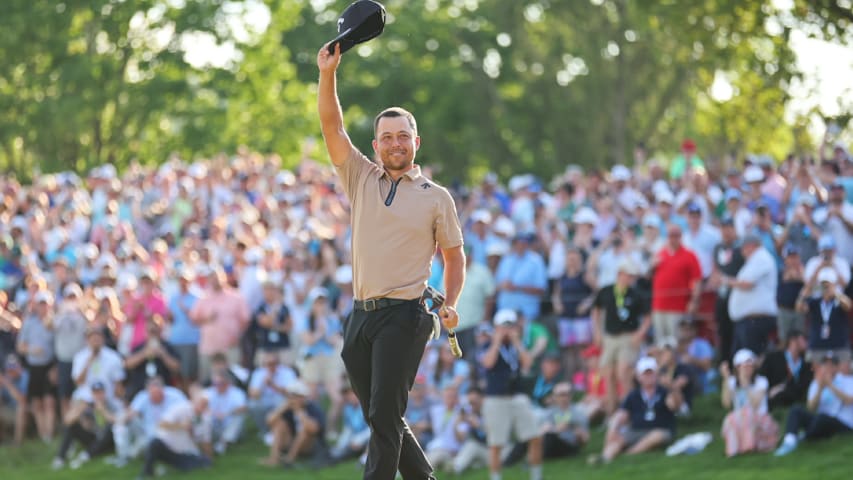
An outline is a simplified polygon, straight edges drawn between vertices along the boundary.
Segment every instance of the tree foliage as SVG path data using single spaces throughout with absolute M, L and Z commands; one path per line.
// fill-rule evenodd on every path
M 779 156 L 802 145 L 803 127 L 783 122 L 788 86 L 799 73 L 788 40 L 795 27 L 837 42 L 849 42 L 851 17 L 844 0 L 793 1 L 791 9 L 779 10 L 763 0 L 705 0 L 701 2 L 606 0 L 573 1 L 387 0 L 388 22 L 384 35 L 346 54 L 341 68 L 339 85 L 349 133 L 367 151 L 375 112 L 389 105 L 401 105 L 415 112 L 424 141 L 420 160 L 435 166 L 446 179 L 472 177 L 493 169 L 505 177 L 521 170 L 550 175 L 573 163 L 596 167 L 627 161 L 636 142 L 644 142 L 651 151 L 674 153 L 683 137 L 695 137 L 703 154 L 720 155 L 731 152 L 768 151 Z M 265 152 L 278 152 L 288 160 L 299 159 L 304 138 L 319 135 L 315 111 L 316 51 L 335 35 L 335 19 L 350 0 L 266 0 L 270 25 L 256 24 L 259 0 L 93 0 L 66 3 L 7 0 L 0 20 L 0 164 L 24 174 L 34 164 L 45 170 L 84 169 L 99 163 L 159 162 L 175 151 L 187 158 L 233 150 L 242 145 Z M 206 64 L 191 60 L 193 40 L 220 46 L 221 55 Z M 721 102 L 709 93 L 721 76 L 731 84 L 732 98 Z

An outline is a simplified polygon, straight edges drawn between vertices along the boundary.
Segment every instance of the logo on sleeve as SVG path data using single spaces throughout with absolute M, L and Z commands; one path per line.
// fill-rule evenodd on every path
M 429 188 L 431 188 L 431 186 L 430 184 L 425 182 L 426 183 L 421 184 L 420 187 L 425 190 Z

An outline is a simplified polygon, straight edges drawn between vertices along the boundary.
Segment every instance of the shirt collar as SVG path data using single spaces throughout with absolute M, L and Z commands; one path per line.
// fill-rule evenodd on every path
M 401 178 L 406 177 L 410 178 L 408 179 L 414 181 L 421 177 L 421 170 L 419 165 L 414 165 L 411 169 L 405 172 Z M 387 176 L 390 180 L 390 175 L 387 171 L 383 169 L 383 177 Z

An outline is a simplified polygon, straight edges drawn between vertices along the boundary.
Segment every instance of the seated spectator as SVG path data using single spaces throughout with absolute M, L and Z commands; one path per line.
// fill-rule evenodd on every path
M 54 388 L 53 382 L 49 378 L 49 372 L 55 362 L 54 347 L 54 334 L 52 326 L 53 315 L 52 311 L 54 302 L 52 294 L 45 290 L 39 290 L 34 297 L 34 307 L 31 312 L 24 320 L 17 339 L 17 349 L 19 354 L 25 358 L 28 368 L 29 378 L 27 392 L 27 399 L 29 403 L 29 408 L 33 415 L 39 436 L 46 443 L 52 439 L 55 427 L 56 407 Z
M 0 374 L 0 438 L 2 438 L 8 425 L 12 425 L 14 430 L 13 438 L 16 446 L 21 446 L 27 425 L 28 415 L 26 396 L 29 375 L 14 354 L 9 354 L 5 362 L 5 369 Z
M 544 410 L 550 403 L 550 398 L 553 392 L 554 386 L 562 379 L 561 370 L 561 356 L 557 353 L 548 353 L 544 357 L 539 369 L 538 373 L 527 381 L 526 390 L 536 406 L 540 409 Z
M 675 388 L 679 388 L 683 401 L 680 409 L 676 414 L 686 416 L 690 414 L 694 392 L 694 380 L 688 367 L 682 363 L 678 362 L 675 350 L 675 346 L 671 340 L 665 340 L 663 345 L 655 350 L 658 367 L 658 383 L 668 390 Z
M 848 313 L 853 307 L 853 301 L 846 295 L 842 291 L 838 284 L 838 276 L 834 270 L 828 267 L 817 271 L 813 279 L 809 280 L 798 300 L 797 306 L 798 310 L 807 315 L 807 322 L 809 326 L 809 354 L 814 357 L 820 357 L 827 352 L 835 352 L 840 362 L 850 362 L 850 328 L 848 318 Z M 808 298 L 817 283 L 821 288 L 821 296 L 816 298 Z
M 785 407 L 805 402 L 808 389 L 814 375 L 811 362 L 807 361 L 805 357 L 808 344 L 804 334 L 796 330 L 791 330 L 786 340 L 784 350 L 775 351 L 768 354 L 762 363 L 760 374 L 767 378 L 770 386 L 769 395 L 769 408 Z
M 122 412 L 123 406 L 118 400 L 109 398 L 106 393 L 105 385 L 99 382 L 91 386 L 92 396 L 92 402 L 76 402 L 69 411 L 64 420 L 65 429 L 57 455 L 53 460 L 52 469 L 57 470 L 63 468 L 67 459 L 67 455 L 74 441 L 78 442 L 83 450 L 70 463 L 71 469 L 78 469 L 92 458 L 110 452 L 114 447 L 112 427 L 118 417 Z
M 91 325 L 86 329 L 87 347 L 75 355 L 72 364 L 72 377 L 77 387 L 72 396 L 72 400 L 88 402 L 92 401 L 90 386 L 96 383 L 103 383 L 108 397 L 114 398 L 121 387 L 120 383 L 125 377 L 122 358 L 116 351 L 104 345 L 105 336 L 103 328 Z
M 441 396 L 442 401 L 430 408 L 430 421 L 434 437 L 425 447 L 425 453 L 431 465 L 437 470 L 443 470 L 452 466 L 452 461 L 459 450 L 464 434 L 458 431 L 457 427 L 460 421 L 459 393 L 456 387 L 452 385 L 446 385 L 442 391 Z
M 454 458 L 452 469 L 454 474 L 458 475 L 470 467 L 487 465 L 489 460 L 489 450 L 486 444 L 486 434 L 482 417 L 483 393 L 478 387 L 471 387 L 466 396 L 466 404 L 462 406 L 458 423 L 456 429 L 462 444 L 457 454 Z
M 546 459 L 562 458 L 576 453 L 585 445 L 589 438 L 588 422 L 584 409 L 572 401 L 571 393 L 571 385 L 567 382 L 561 382 L 555 386 L 553 394 L 553 401 L 547 410 L 543 442 L 543 454 Z
M 236 443 L 239 439 L 242 433 L 245 416 L 247 409 L 247 400 L 245 392 L 231 383 L 225 372 L 214 370 L 211 379 L 213 384 L 204 391 L 208 401 L 208 406 L 212 419 L 211 441 L 216 454 L 220 455 L 224 454 L 228 445 Z
M 751 452 L 770 452 L 778 440 L 779 432 L 778 426 L 768 413 L 768 396 L 769 384 L 766 378 L 757 374 L 756 357 L 752 350 L 742 349 L 735 353 L 733 361 L 735 371 L 733 376 L 729 370 L 727 362 L 722 363 L 720 368 L 722 379 L 722 406 L 732 411 L 723 419 L 722 434 L 725 440 L 725 452 L 728 457 Z
M 413 386 L 409 396 L 407 408 L 405 414 L 405 420 L 420 445 L 426 445 L 432 440 L 433 436 L 429 416 L 429 412 L 432 405 L 432 402 L 428 395 L 425 377 L 418 375 Z
M 146 337 L 144 342 L 133 348 L 131 354 L 126 358 L 124 363 L 127 374 L 126 391 L 126 398 L 131 399 L 145 387 L 147 379 L 155 376 L 162 378 L 166 385 L 172 385 L 180 370 L 180 356 L 175 347 L 162 339 L 160 321 L 159 317 L 155 316 L 148 319 L 146 323 Z
M 542 480 L 542 441 L 533 405 L 529 397 L 523 393 L 521 382 L 521 374 L 530 368 L 532 359 L 521 338 L 521 327 L 517 324 L 518 316 L 514 310 L 502 309 L 497 312 L 494 319 L 495 331 L 491 340 L 479 354 L 479 361 L 486 370 L 485 376 L 486 382 L 483 416 L 490 453 L 489 463 L 490 477 L 494 480 L 500 480 L 502 467 L 501 454 L 502 449 L 508 446 L 513 433 L 519 442 L 528 443 L 528 458 L 531 480 Z
M 263 435 L 268 432 L 266 421 L 267 415 L 284 401 L 287 387 L 298 379 L 293 369 L 280 363 L 280 357 L 275 351 L 262 351 L 259 358 L 260 366 L 253 372 L 248 393 L 248 410 L 259 432 Z
M 201 437 L 198 426 L 203 420 L 207 407 L 207 397 L 199 391 L 194 391 L 192 401 L 181 401 L 169 407 L 161 417 L 153 438 L 147 446 L 143 469 L 138 478 L 152 478 L 155 474 L 155 467 L 159 461 L 184 472 L 209 467 L 212 463 L 210 457 L 202 452 L 199 446 Z
M 606 396 L 606 383 L 599 370 L 601 349 L 595 345 L 591 345 L 582 351 L 581 355 L 585 363 L 585 367 L 583 371 L 576 373 L 573 378 L 573 382 L 575 389 L 583 394 L 579 406 L 583 411 L 587 419 L 590 421 L 604 414 L 604 407 Z
M 344 402 L 342 412 L 343 426 L 334 446 L 331 451 L 331 460 L 335 462 L 358 456 L 365 451 L 370 435 L 370 429 L 364 417 L 363 411 L 357 397 L 351 387 L 347 385 L 342 389 L 342 395 Z
M 112 428 L 116 451 L 116 466 L 123 467 L 131 458 L 136 458 L 139 454 L 153 439 L 160 420 L 164 412 L 176 404 L 186 400 L 186 396 L 179 390 L 173 387 L 166 386 L 160 377 L 152 377 L 147 380 L 145 390 L 139 392 L 134 398 L 124 415 L 119 415 Z
M 286 466 L 291 466 L 301 457 L 322 452 L 324 448 L 325 426 L 325 416 L 321 408 L 314 402 L 309 400 L 310 388 L 302 382 L 297 380 L 288 389 L 288 399 L 269 415 L 267 420 L 274 437 L 270 450 L 269 456 L 261 461 L 262 465 L 277 466 L 283 461 Z M 282 452 L 287 452 L 282 460 L 281 456 Z
M 685 365 L 689 371 L 691 379 L 695 379 L 696 389 L 701 393 L 708 393 L 717 387 L 714 383 L 716 377 L 716 373 L 712 366 L 714 355 L 714 349 L 707 340 L 698 336 L 695 323 L 689 319 L 685 319 L 680 324 L 677 353 L 679 363 Z
M 807 407 L 795 406 L 789 411 L 785 433 L 781 445 L 775 452 L 776 456 L 788 455 L 797 448 L 800 440 L 815 440 L 830 437 L 839 434 L 848 434 L 853 431 L 853 377 L 838 372 L 838 359 L 834 354 L 828 352 L 818 359 L 820 363 L 816 366 L 815 377 L 810 386 L 807 397 Z
M 249 377 L 251 372 L 236 363 L 231 363 L 225 353 L 218 353 L 211 356 L 210 370 L 223 373 L 232 384 L 245 392 L 248 392 L 250 379 Z M 201 384 L 209 388 L 212 384 L 212 378 L 209 374 L 207 380 Z
M 590 463 L 609 463 L 621 453 L 636 454 L 645 452 L 667 445 L 675 436 L 676 422 L 675 413 L 680 411 L 682 400 L 679 388 L 668 390 L 659 384 L 657 376 L 657 362 L 652 357 L 643 357 L 637 363 L 636 370 L 639 387 L 629 393 L 609 423 L 602 455 L 590 457 Z

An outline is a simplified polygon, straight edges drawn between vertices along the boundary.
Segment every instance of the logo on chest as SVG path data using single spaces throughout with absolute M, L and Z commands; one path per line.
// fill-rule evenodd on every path
M 425 190 L 431 188 L 431 185 L 429 183 L 425 182 L 425 183 L 420 184 L 420 187 Z

